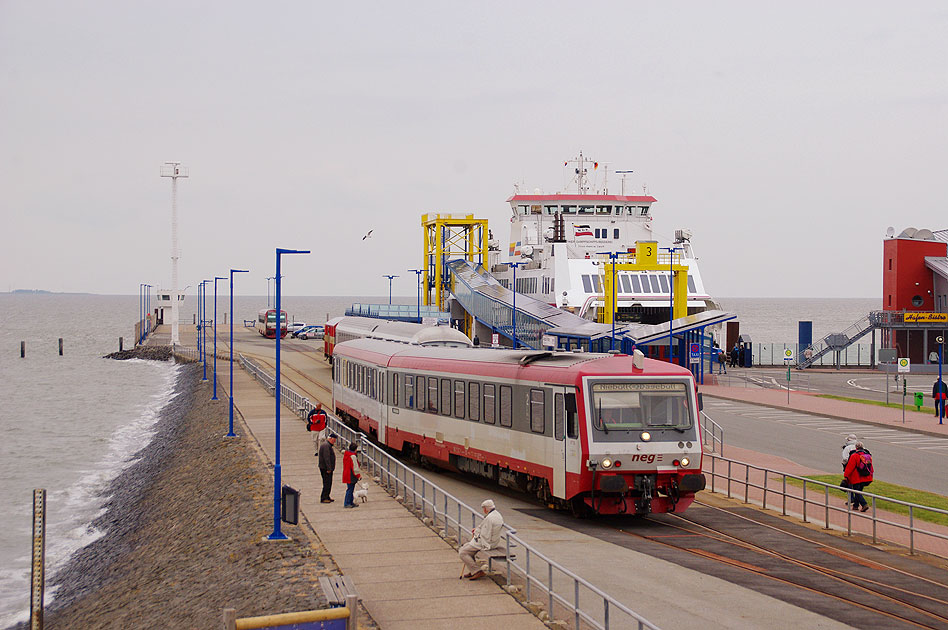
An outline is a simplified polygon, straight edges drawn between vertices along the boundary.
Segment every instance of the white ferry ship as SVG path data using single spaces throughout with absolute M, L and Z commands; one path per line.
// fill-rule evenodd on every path
M 511 288 L 515 272 L 507 263 L 525 263 L 516 269 L 516 291 L 594 321 L 603 305 L 603 252 L 634 252 L 637 241 L 655 241 L 652 226 L 654 197 L 644 193 L 640 195 L 610 195 L 604 181 L 602 190 L 590 191 L 589 167 L 598 171 L 599 164 L 581 154 L 564 165 L 574 164 L 576 192 L 548 194 L 522 194 L 518 191 L 508 199 L 512 212 L 510 236 L 505 257 L 499 241 L 490 237 L 489 270 L 504 286 Z M 650 324 L 668 322 L 670 274 L 652 271 L 623 272 L 616 275 L 617 321 Z M 674 243 L 658 245 L 677 248 L 681 264 L 688 266 L 688 315 L 719 308 L 706 290 L 691 243 L 691 231 L 678 228 Z

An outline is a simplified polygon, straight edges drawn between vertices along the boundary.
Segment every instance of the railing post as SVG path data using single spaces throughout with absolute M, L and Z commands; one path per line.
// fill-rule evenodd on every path
M 526 569 L 525 580 L 526 584 L 525 593 L 526 602 L 530 601 L 531 580 L 530 557 L 530 552 L 529 548 L 525 548 L 526 554 Z
M 575 630 L 580 630 L 580 619 L 579 596 L 579 584 L 578 580 L 574 577 L 574 612 Z
M 785 516 L 787 515 L 787 480 L 786 475 L 782 475 L 782 515 Z
M 549 620 L 552 621 L 553 619 L 553 605 L 554 601 L 553 592 L 553 564 L 548 562 L 548 596 L 549 606 L 548 610 Z
M 763 494 L 762 507 L 765 511 L 767 508 L 767 495 L 768 487 L 769 471 L 765 470 L 764 472 L 763 487 Z
M 804 523 L 808 522 L 807 519 L 807 482 L 804 478 L 803 485 L 803 491 L 802 495 L 803 505 L 802 513 L 804 518 L 802 519 Z
M 750 477 L 749 473 L 750 473 L 750 464 L 745 465 L 745 478 L 744 483 L 745 487 L 745 491 L 744 504 L 749 503 L 749 495 Z
M 829 518 L 829 486 L 825 484 L 824 489 L 824 497 L 825 519 L 825 525 L 824 529 L 830 529 Z
M 910 555 L 914 555 L 914 533 L 915 535 L 913 506 L 909 505 L 909 511 Z M 873 499 L 873 510 L 874 518 L 873 541 L 875 544 L 875 508 L 876 506 L 875 499 Z

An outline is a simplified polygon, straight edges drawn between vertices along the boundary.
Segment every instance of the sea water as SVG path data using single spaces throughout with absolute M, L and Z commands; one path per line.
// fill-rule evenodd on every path
M 135 454 L 147 446 L 162 408 L 173 398 L 177 369 L 172 362 L 107 360 L 101 357 L 118 349 L 118 339 L 123 336 L 126 349 L 134 346 L 134 325 L 139 317 L 139 297 L 16 293 L 0 295 L 0 526 L 0 628 L 28 618 L 33 488 L 47 488 L 47 576 L 55 573 L 75 551 L 104 534 L 90 525 L 102 512 L 109 482 L 134 461 Z M 738 315 L 742 331 L 757 341 L 796 342 L 798 320 L 812 320 L 814 340 L 828 333 L 841 331 L 873 309 L 879 308 L 879 299 L 722 298 L 722 307 Z M 340 316 L 352 302 L 387 303 L 388 297 L 287 297 L 281 302 L 289 320 L 323 324 L 328 317 Z M 275 304 L 272 296 L 236 296 L 234 324 L 241 327 L 244 320 L 255 320 L 259 310 Z M 219 334 L 228 335 L 229 297 L 218 297 Z M 196 320 L 194 295 L 186 299 L 180 315 L 183 327 Z M 393 303 L 415 304 L 417 297 L 395 297 Z M 214 317 L 213 295 L 207 297 L 207 318 Z M 20 341 L 26 341 L 26 358 L 20 358 Z M 58 338 L 64 340 L 64 356 L 58 355 Z M 47 603 L 56 596 L 47 590 Z

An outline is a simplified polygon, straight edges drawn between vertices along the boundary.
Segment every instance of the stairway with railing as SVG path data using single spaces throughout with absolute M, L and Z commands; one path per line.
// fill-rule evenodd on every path
M 819 341 L 804 349 L 797 361 L 797 368 L 802 369 L 807 368 L 824 355 L 833 351 L 840 351 L 851 345 L 873 330 L 875 326 L 869 314 L 851 325 L 842 332 L 829 334 Z

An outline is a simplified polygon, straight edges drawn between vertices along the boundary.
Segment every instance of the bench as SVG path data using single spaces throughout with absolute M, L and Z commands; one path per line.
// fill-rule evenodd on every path
M 349 597 L 355 597 L 358 601 L 358 593 L 350 577 L 346 576 L 333 576 L 329 577 L 319 577 L 319 583 L 330 607 L 337 607 L 346 606 Z
M 244 327 L 248 328 L 255 327 L 256 325 L 256 320 L 250 320 L 244 319 L 243 322 Z
M 508 556 L 505 550 L 491 550 L 488 554 L 487 558 L 488 562 L 488 572 L 492 572 L 492 563 L 494 560 L 507 562 L 509 560 L 516 560 L 516 554 L 512 553 Z

